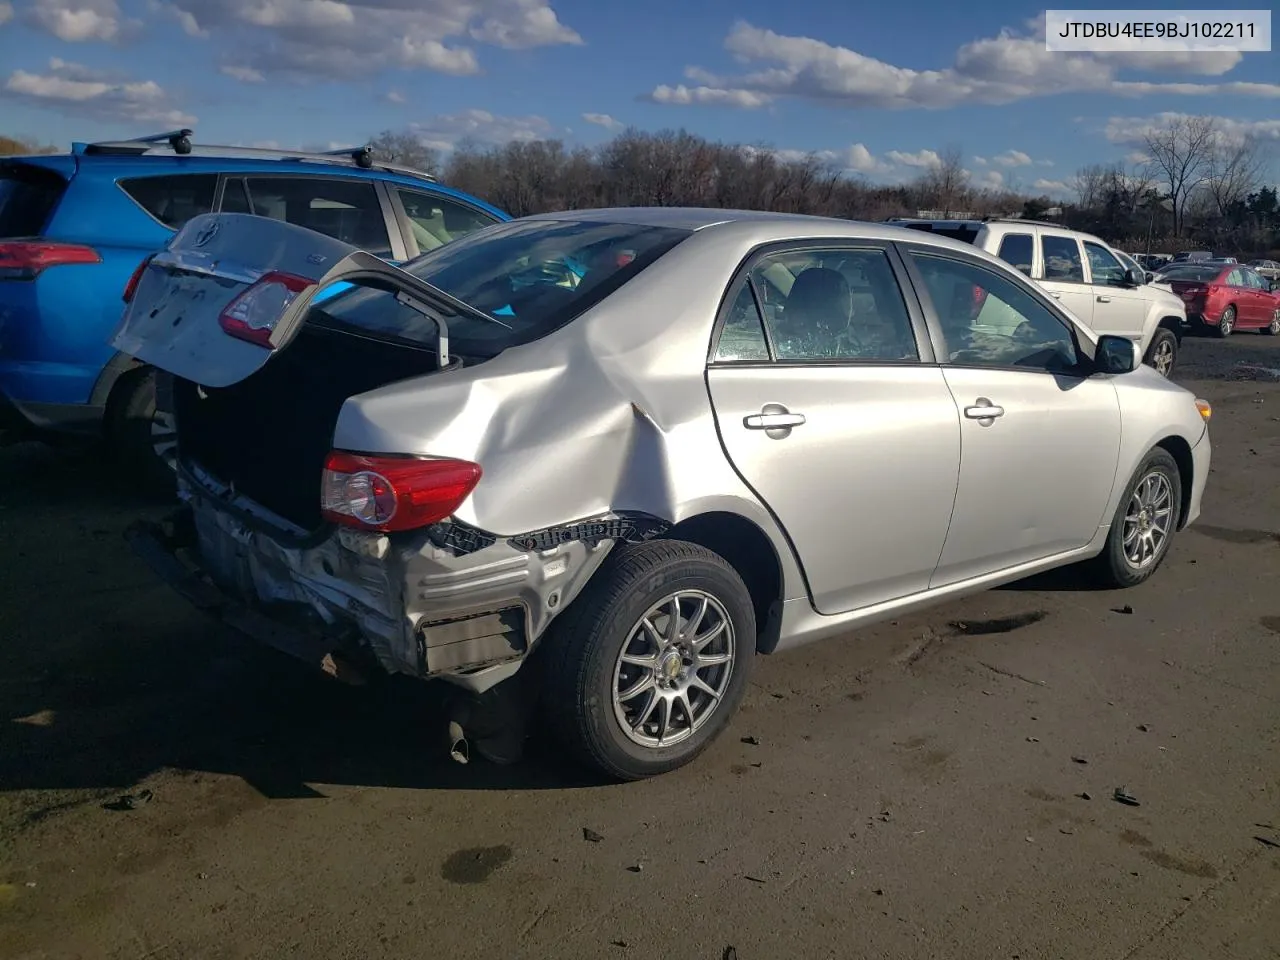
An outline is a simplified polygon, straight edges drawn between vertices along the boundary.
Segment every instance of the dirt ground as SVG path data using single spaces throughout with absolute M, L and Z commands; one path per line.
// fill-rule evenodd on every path
M 0 455 L 0 958 L 172 958 L 607 957 L 754 958 L 1280 958 L 1280 341 L 1243 333 L 1226 342 L 1187 340 L 1181 379 L 1214 403 L 1215 464 L 1201 522 L 1178 538 L 1165 566 L 1151 582 L 1126 593 L 1089 592 L 1067 571 L 761 662 L 745 706 L 727 734 L 690 768 L 645 784 L 601 786 L 564 767 L 545 745 L 514 769 L 448 761 L 431 699 L 412 682 L 376 691 L 350 690 L 312 676 L 209 625 L 156 582 L 119 536 L 129 518 L 155 509 L 125 496 L 98 452 L 20 444 Z M 135 810 L 108 809 L 115 797 L 148 788 L 154 799 Z M 1138 807 L 1114 801 L 1117 786 L 1138 799 Z

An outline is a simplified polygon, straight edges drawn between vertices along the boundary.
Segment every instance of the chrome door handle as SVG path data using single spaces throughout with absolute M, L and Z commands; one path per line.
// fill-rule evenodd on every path
M 743 422 L 745 428 L 758 430 L 787 429 L 805 424 L 807 419 L 803 414 L 785 413 L 770 413 L 745 416 Z
M 991 421 L 1004 415 L 1004 408 L 994 404 L 988 399 L 984 397 L 979 397 L 974 405 L 964 407 L 964 416 L 970 419 Z
M 1096 301 L 1100 303 L 1107 303 L 1111 302 L 1111 297 L 1107 296 L 1100 295 L 1096 297 Z
M 1055 292 L 1050 292 L 1050 295 L 1055 299 L 1061 299 L 1061 293 Z

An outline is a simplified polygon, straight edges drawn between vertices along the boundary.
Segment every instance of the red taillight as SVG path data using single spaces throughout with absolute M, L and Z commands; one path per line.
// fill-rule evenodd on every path
M 126 304 L 131 302 L 136 292 L 137 287 L 146 269 L 152 261 L 154 254 L 152 254 L 143 259 L 131 276 L 123 292 L 122 299 Z
M 327 458 L 322 479 L 321 512 L 331 521 L 360 529 L 393 532 L 420 528 L 439 521 L 453 514 L 474 489 L 483 473 L 478 464 L 458 459 L 364 456 L 334 450 Z
M 96 250 L 88 246 L 58 242 L 23 240 L 17 241 L 0 242 L 0 278 L 13 279 L 33 279 L 46 269 L 57 266 L 92 264 L 102 263 L 101 257 Z
M 221 328 L 229 335 L 271 349 L 271 337 L 277 323 L 295 297 L 307 290 L 313 283 L 308 279 L 287 273 L 271 272 L 264 275 L 227 305 L 219 317 Z

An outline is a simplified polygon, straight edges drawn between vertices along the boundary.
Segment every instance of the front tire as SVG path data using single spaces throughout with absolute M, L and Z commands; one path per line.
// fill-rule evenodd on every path
M 1148 349 L 1144 362 L 1153 368 L 1165 378 L 1170 378 L 1175 367 L 1178 348 L 1178 338 L 1169 328 L 1161 327 L 1156 330 Z
M 543 698 L 553 730 L 579 760 L 616 780 L 636 780 L 665 773 L 689 763 L 725 729 L 745 693 L 755 653 L 756 625 L 753 600 L 738 574 L 721 556 L 695 544 L 674 540 L 659 540 L 635 545 L 618 545 L 571 607 L 555 622 L 548 640 Z
M 1268 326 L 1264 327 L 1261 332 L 1266 335 L 1276 336 L 1280 334 L 1280 308 L 1277 308 L 1273 314 L 1272 318 Z
M 1236 321 L 1236 309 L 1234 305 L 1231 305 L 1226 308 L 1216 329 L 1217 335 L 1221 338 L 1226 338 L 1230 336 L 1234 329 Z
M 1150 577 L 1165 559 L 1173 536 L 1177 528 L 1181 506 L 1181 479 L 1176 462 L 1166 450 L 1158 448 L 1150 452 L 1133 475 L 1118 504 L 1104 549 L 1093 562 L 1093 571 L 1101 585 L 1111 588 L 1126 588 L 1136 586 Z

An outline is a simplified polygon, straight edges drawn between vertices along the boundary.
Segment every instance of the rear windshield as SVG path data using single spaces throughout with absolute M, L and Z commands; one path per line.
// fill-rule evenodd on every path
M 527 220 L 491 226 L 429 252 L 404 266 L 405 270 L 492 318 L 488 321 L 465 315 L 448 320 L 452 351 L 466 357 L 490 357 L 513 345 L 535 341 L 579 316 L 633 278 L 690 234 L 688 230 L 641 225 L 564 220 Z M 308 321 L 428 344 L 435 341 L 434 323 L 384 292 L 360 287 L 341 293 L 313 310 Z
M 936 234 L 968 243 L 973 243 L 979 232 L 980 227 L 968 225 L 951 225 L 931 223 L 912 223 L 902 224 L 908 228 Z
M 1219 266 L 1197 266 L 1188 265 L 1184 266 L 1172 266 L 1165 269 L 1161 274 L 1165 279 L 1202 282 L 1208 283 L 1216 279 L 1221 273 L 1223 268 Z
M 1 164 L 0 169 L 0 239 L 31 237 L 40 235 L 66 187 L 66 180 L 51 171 L 27 165 Z

